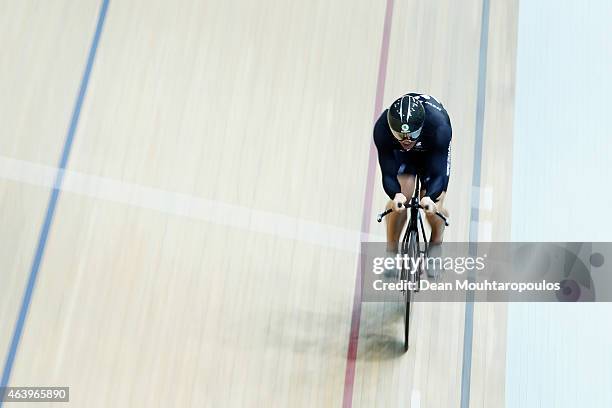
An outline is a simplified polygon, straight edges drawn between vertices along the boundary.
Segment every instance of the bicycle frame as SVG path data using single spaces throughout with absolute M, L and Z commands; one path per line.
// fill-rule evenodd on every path
M 410 208 L 409 218 L 407 227 L 402 240 L 402 246 L 407 245 L 409 236 L 411 231 L 417 231 L 417 244 L 421 243 L 421 237 L 424 244 L 424 251 L 421 251 L 420 244 L 418 248 L 419 253 L 427 254 L 429 245 L 424 227 L 423 218 L 420 209 L 420 180 L 417 175 L 415 178 L 415 190 L 413 195 L 406 206 Z M 420 238 L 419 235 L 419 226 L 420 228 Z
M 411 309 L 411 304 L 413 300 L 410 292 L 418 292 L 420 288 L 420 280 L 423 269 L 422 264 L 415 258 L 420 258 L 423 253 L 427 258 L 429 247 L 429 242 L 426 235 L 421 210 L 420 200 L 421 186 L 420 180 L 417 174 L 415 177 L 415 187 L 414 192 L 410 200 L 403 204 L 409 212 L 409 219 L 401 243 L 401 254 L 405 255 L 410 253 L 413 258 L 413 267 L 409 277 L 406 266 L 402 266 L 400 273 L 400 281 L 409 281 L 411 284 L 403 292 L 405 299 L 404 334 L 404 351 L 407 351 L 409 346 L 409 333 Z M 383 217 L 394 211 L 390 208 L 378 215 L 377 221 L 381 222 Z M 449 224 L 447 218 L 439 212 L 435 214 L 442 219 L 447 227 Z M 424 245 L 424 250 L 421 250 L 421 241 Z M 414 237 L 411 241 L 411 236 Z
M 409 210 L 409 218 L 406 229 L 403 236 L 401 246 L 401 250 L 402 256 L 409 253 L 410 236 L 414 234 L 416 254 L 416 258 L 412 260 L 412 266 L 417 265 L 418 259 L 421 255 L 427 256 L 429 245 L 424 226 L 420 203 L 420 181 L 418 176 L 415 177 L 415 187 L 414 192 L 411 198 L 404 206 Z M 419 292 L 421 276 L 421 269 L 414 268 L 409 276 L 402 276 L 407 279 L 413 284 L 414 292 Z M 422 241 L 424 248 L 421 248 Z

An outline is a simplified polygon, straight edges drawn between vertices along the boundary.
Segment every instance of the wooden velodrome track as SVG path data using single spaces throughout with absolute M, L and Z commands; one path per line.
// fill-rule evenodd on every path
M 466 323 L 466 304 L 423 304 L 415 316 L 416 340 L 408 354 L 400 354 L 400 326 L 392 309 L 382 304 L 355 304 L 358 242 L 363 238 L 379 239 L 385 232 L 372 216 L 386 204 L 370 143 L 373 118 L 398 95 L 410 91 L 430 92 L 445 104 L 453 122 L 452 173 L 447 202 L 453 219 L 446 240 L 508 240 L 517 2 L 472 1 L 273 1 L 54 1 L 5 1 L 0 3 L 0 35 L 3 51 L 0 64 L 2 131 L 0 135 L 0 349 L 3 353 L 3 385 L 70 386 L 72 407 L 138 406 L 265 406 L 462 407 L 500 407 L 504 405 L 506 305 L 475 305 L 471 323 Z M 464 344 L 466 326 L 473 336 Z

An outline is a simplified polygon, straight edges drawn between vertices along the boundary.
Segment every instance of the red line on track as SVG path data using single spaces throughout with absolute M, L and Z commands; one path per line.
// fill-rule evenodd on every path
M 361 258 L 357 266 L 349 343 L 348 347 L 343 399 L 343 407 L 348 408 L 352 407 L 353 392 L 355 376 L 357 354 L 361 313 Z M 373 123 L 377 120 L 382 111 L 382 107 L 386 77 L 390 35 L 393 11 L 394 0 L 387 0 L 379 64 L 374 112 Z M 371 218 L 375 169 L 377 159 L 375 145 L 370 137 L 369 158 L 362 218 L 361 231 L 362 240 L 367 239 Z

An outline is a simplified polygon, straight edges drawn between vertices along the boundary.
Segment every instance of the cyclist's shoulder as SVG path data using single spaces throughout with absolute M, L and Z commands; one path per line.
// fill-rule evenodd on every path
M 451 127 L 450 116 L 441 102 L 435 98 L 429 95 L 421 94 L 419 100 L 423 104 L 426 113 L 425 122 L 425 128 L 430 132 L 442 127 Z
M 387 113 L 388 109 L 385 109 L 380 116 L 376 122 L 374 126 L 373 133 L 373 137 L 374 143 L 376 147 L 379 152 L 383 151 L 388 152 L 402 148 L 397 141 L 391 133 L 387 120 Z
M 377 145 L 381 144 L 387 140 L 390 136 L 390 130 L 388 125 L 386 115 L 387 117 L 387 108 L 380 116 L 376 121 L 374 125 L 373 134 L 374 139 Z
M 432 96 L 427 94 L 420 94 L 417 98 L 423 105 L 425 109 L 427 115 L 436 114 L 441 114 L 445 115 L 446 111 L 444 106 L 439 100 Z
M 385 109 L 376 121 L 374 125 L 374 134 L 381 133 L 390 133 L 390 130 L 388 125 L 387 116 L 388 109 Z

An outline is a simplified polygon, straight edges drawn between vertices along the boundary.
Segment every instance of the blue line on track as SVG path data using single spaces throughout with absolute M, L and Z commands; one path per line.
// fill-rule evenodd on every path
M 0 388 L 7 387 L 11 374 L 31 302 L 38 274 L 43 257 L 49 233 L 60 193 L 65 169 L 68 162 L 82 107 L 89 81 L 108 7 L 110 0 L 103 0 L 100 8 L 95 32 L 89 52 L 86 66 L 84 71 L 75 105 L 66 137 L 53 188 L 50 197 L 42 228 L 40 233 L 36 250 L 18 317 L 15 325 L 12 338 L 4 366 Z M 0 397 L 0 408 L 3 404 Z
M 490 7 L 489 0 L 483 0 L 480 43 L 476 117 L 473 174 L 472 182 L 473 188 L 480 193 L 482 151 L 485 107 L 487 67 L 488 39 L 489 25 L 489 11 Z M 474 293 L 468 290 L 466 298 L 464 325 L 463 360 L 461 383 L 461 408 L 468 408 L 470 404 L 470 391 L 473 337 Z M 473 209 L 478 209 L 480 196 L 472 194 L 473 200 L 469 228 L 470 251 L 474 248 L 474 244 L 478 242 L 478 230 L 479 212 Z

